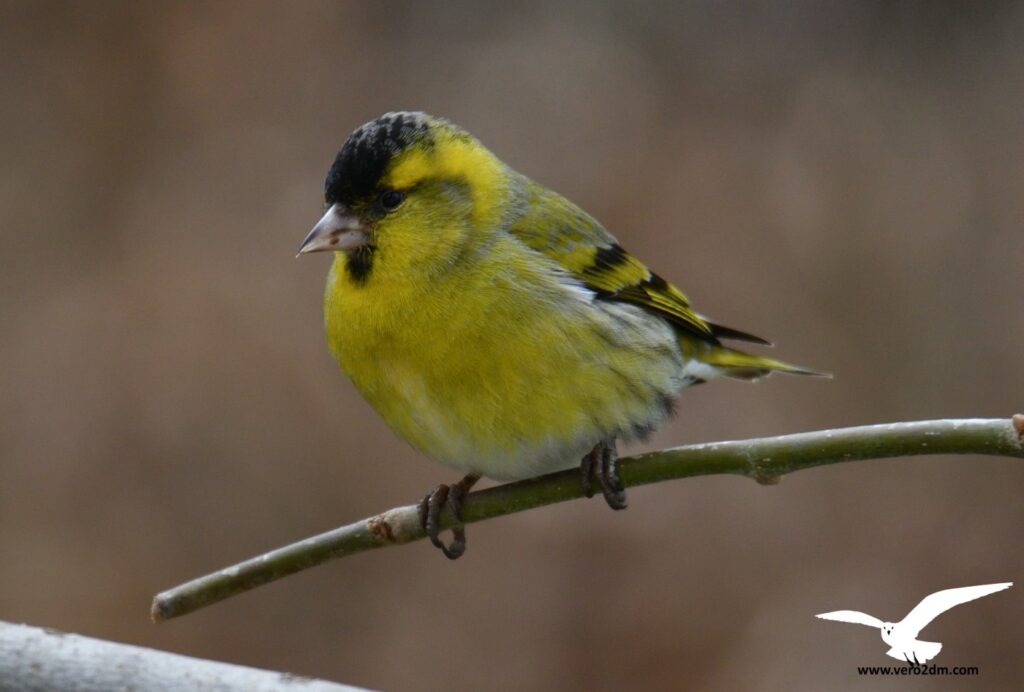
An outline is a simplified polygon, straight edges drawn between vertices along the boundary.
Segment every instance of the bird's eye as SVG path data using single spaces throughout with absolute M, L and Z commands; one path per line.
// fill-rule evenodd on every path
M 402 191 L 396 190 L 387 190 L 381 194 L 380 199 L 381 207 L 386 211 L 392 211 L 398 208 L 405 199 L 405 195 Z

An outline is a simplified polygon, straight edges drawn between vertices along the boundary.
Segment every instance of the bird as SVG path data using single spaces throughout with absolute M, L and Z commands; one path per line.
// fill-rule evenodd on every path
M 941 643 L 917 640 L 920 631 L 941 614 L 954 607 L 1009 588 L 1012 582 L 954 588 L 940 591 L 925 597 L 899 623 L 884 622 L 875 617 L 859 611 L 845 610 L 829 612 L 816 615 L 820 619 L 866 625 L 880 630 L 881 638 L 891 648 L 885 653 L 890 657 L 917 665 L 923 664 L 937 656 L 942 647 Z
M 324 322 L 328 345 L 344 373 L 399 437 L 429 457 L 466 474 L 458 483 L 437 485 L 418 505 L 420 519 L 431 542 L 452 560 L 466 551 L 461 509 L 466 494 L 483 475 L 498 481 L 524 479 L 579 465 L 582 494 L 593 497 L 595 483 L 611 509 L 624 509 L 627 501 L 617 468 L 617 442 L 644 439 L 673 413 L 679 391 L 722 375 L 749 380 L 774 372 L 809 375 L 825 374 L 729 347 L 723 339 L 771 345 L 762 338 L 715 323 L 695 312 L 685 294 L 634 257 L 592 216 L 562 196 L 512 169 L 469 133 L 445 119 L 418 112 L 389 112 L 356 128 L 335 156 L 324 181 L 324 214 L 303 239 L 297 256 L 319 252 L 333 253 L 324 295 Z M 439 517 L 447 506 L 457 520 L 449 545 L 440 540 Z

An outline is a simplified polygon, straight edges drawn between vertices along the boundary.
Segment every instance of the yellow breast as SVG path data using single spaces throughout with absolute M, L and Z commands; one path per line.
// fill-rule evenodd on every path
M 344 274 L 342 257 L 338 257 L 327 282 L 325 317 L 329 346 L 355 385 L 397 433 L 420 450 L 447 465 L 501 479 L 525 477 L 575 464 L 596 442 L 657 424 L 666 414 L 667 402 L 679 387 L 682 362 L 673 332 L 664 322 L 630 306 L 597 306 L 585 290 L 572 284 L 536 255 L 509 239 L 460 269 L 423 287 L 404 282 L 352 284 Z

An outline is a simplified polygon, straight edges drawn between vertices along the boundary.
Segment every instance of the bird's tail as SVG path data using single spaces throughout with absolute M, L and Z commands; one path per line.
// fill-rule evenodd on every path
M 915 650 L 918 659 L 922 664 L 936 657 L 942 648 L 942 643 L 932 642 L 920 641 L 915 644 Z
M 918 641 L 914 640 L 910 644 L 899 647 L 890 648 L 886 653 L 892 658 L 909 663 L 918 663 L 923 664 L 935 658 L 941 650 L 943 644 L 935 642 Z
M 697 359 L 704 363 L 720 369 L 724 375 L 738 379 L 753 380 L 774 372 L 798 375 L 803 375 L 825 377 L 831 377 L 830 373 L 815 370 L 791 364 L 771 358 L 757 355 L 719 345 L 713 345 L 702 353 L 696 355 Z

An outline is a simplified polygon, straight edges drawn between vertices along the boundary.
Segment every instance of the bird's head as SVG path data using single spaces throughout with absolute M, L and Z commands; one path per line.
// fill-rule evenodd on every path
M 334 250 L 348 277 L 358 286 L 374 279 L 425 277 L 437 275 L 450 268 L 471 244 L 496 228 L 503 209 L 508 168 L 472 136 L 447 121 L 417 112 L 387 113 L 355 130 L 338 153 L 325 179 L 325 214 L 304 239 L 298 254 Z
M 882 636 L 887 637 L 891 635 L 895 627 L 894 623 L 888 622 L 884 622 L 881 627 Z

